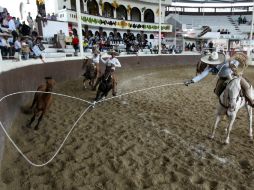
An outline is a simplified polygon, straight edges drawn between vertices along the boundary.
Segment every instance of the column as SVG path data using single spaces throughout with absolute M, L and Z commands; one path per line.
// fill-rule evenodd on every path
M 76 5 L 77 15 L 78 27 L 78 31 L 79 41 L 80 53 L 82 59 L 84 55 L 83 48 L 83 43 L 82 30 L 81 19 L 80 4 L 80 0 L 76 0 Z

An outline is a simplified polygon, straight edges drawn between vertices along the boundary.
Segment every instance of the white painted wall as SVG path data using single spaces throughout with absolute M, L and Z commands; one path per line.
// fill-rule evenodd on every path
M 68 24 L 67 22 L 51 21 L 47 21 L 47 23 L 43 29 L 43 36 L 46 37 L 53 37 L 55 33 L 56 34 L 59 33 L 60 30 L 62 30 L 65 34 L 67 37 L 69 33 L 68 28 Z
M 144 11 L 142 14 L 142 8 L 145 7 L 147 8 L 145 9 L 151 9 L 154 13 L 155 19 L 155 23 L 157 23 L 159 22 L 159 18 L 156 12 L 159 7 L 159 0 L 142 0 L 138 1 L 128 0 L 117 0 L 118 4 L 121 5 L 125 6 L 127 10 L 128 5 L 132 6 L 130 7 L 135 7 L 139 8 L 140 12 L 141 12 L 141 20 L 143 20 L 142 18 L 144 18 Z M 63 0 L 57 0 L 58 2 L 58 7 L 60 11 L 65 4 L 66 6 L 66 8 L 71 8 L 70 4 L 70 0 L 66 0 L 66 2 L 63 2 Z M 165 7 L 171 3 L 171 0 L 165 0 L 163 4 L 163 0 L 162 1 L 162 23 L 164 23 L 165 13 Z M 108 2 L 108 3 L 112 3 L 115 1 L 113 0 L 103 0 L 103 3 Z M 100 9 L 99 0 L 96 0 L 99 6 L 99 10 Z M 85 9 L 85 10 L 87 9 L 86 5 L 88 4 L 84 3 Z
M 28 12 L 30 12 L 33 19 L 35 19 L 37 15 L 37 9 L 36 0 L 29 0 L 29 4 L 27 4 L 28 0 L 0 0 L 0 6 L 7 8 L 7 9 L 11 16 L 13 16 L 21 18 L 20 8 L 20 4 L 23 3 L 23 19 L 21 19 L 26 21 L 26 18 L 28 14 Z M 58 7 L 57 8 L 58 0 L 45 0 L 45 2 L 46 12 L 49 13 L 56 12 Z

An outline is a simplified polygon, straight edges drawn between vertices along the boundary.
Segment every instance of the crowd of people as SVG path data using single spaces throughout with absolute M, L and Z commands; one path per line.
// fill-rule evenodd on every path
M 146 36 L 142 30 L 139 34 L 135 35 L 128 30 L 127 29 L 127 33 L 123 34 L 123 37 L 115 28 L 112 33 L 111 31 L 108 36 L 105 32 L 100 31 L 96 31 L 95 34 L 90 33 L 84 34 L 85 38 L 84 37 L 83 48 L 85 52 L 89 49 L 96 45 L 99 49 L 101 51 L 112 49 L 114 49 L 118 51 L 120 51 L 120 46 L 122 45 L 125 47 L 127 54 L 135 53 L 145 48 L 149 48 L 148 40 L 147 39 L 147 34 Z M 77 35 L 74 31 L 73 34 L 74 36 L 73 41 L 73 45 L 74 49 L 77 49 Z
M 26 60 L 30 57 L 38 57 L 42 58 L 41 56 L 41 52 L 44 48 L 41 41 L 42 41 L 43 37 L 39 35 L 35 25 L 36 24 L 31 16 L 30 11 L 27 16 L 26 22 L 24 21 L 21 23 L 19 18 L 13 17 L 8 13 L 7 9 L 3 9 L 0 13 L 0 48 L 3 59 L 10 59 L 17 58 L 21 57 L 21 58 Z

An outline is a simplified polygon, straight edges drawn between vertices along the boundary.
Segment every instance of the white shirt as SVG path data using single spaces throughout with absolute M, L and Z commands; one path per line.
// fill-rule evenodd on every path
M 95 65 L 95 64 L 99 64 L 100 56 L 100 55 L 95 56 L 94 54 L 92 58 L 88 58 L 92 60 L 92 64 Z
M 10 47 L 9 41 L 8 43 L 3 37 L 1 40 L 1 46 L 6 47 Z
M 16 28 L 15 23 L 13 19 L 9 20 L 8 24 L 9 30 L 14 31 L 12 30 L 16 30 Z
M 118 59 L 114 57 L 115 58 L 108 58 L 106 61 L 101 58 L 101 60 L 106 66 L 121 67 L 121 65 Z
M 21 49 L 21 42 L 17 40 L 16 40 L 14 44 L 16 50 L 17 49 Z

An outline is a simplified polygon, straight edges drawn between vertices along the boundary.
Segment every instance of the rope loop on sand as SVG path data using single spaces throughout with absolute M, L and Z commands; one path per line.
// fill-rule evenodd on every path
M 9 135 L 5 128 L 4 127 L 1 121 L 0 120 L 0 125 L 5 134 L 10 141 L 17 150 L 27 162 L 33 166 L 37 167 L 41 167 L 45 166 L 51 162 L 53 161 L 53 160 L 58 154 L 62 148 L 64 144 L 75 127 L 78 122 L 91 107 L 94 108 L 96 104 L 111 100 L 119 97 L 128 95 L 153 89 L 169 86 L 179 85 L 183 85 L 184 83 L 182 82 L 180 83 L 173 83 L 156 86 L 151 87 L 138 90 L 135 90 L 131 92 L 125 93 L 115 96 L 103 100 L 92 102 L 79 98 L 67 95 L 52 92 L 34 91 L 25 91 L 17 92 L 10 94 L 7 95 L 0 99 L 0 102 L 8 97 L 18 94 L 27 93 L 34 93 L 38 92 L 43 93 L 48 93 L 61 96 L 70 98 L 78 100 L 84 102 L 88 103 L 89 105 L 82 113 L 79 117 L 75 122 L 70 130 L 57 150 L 51 158 L 47 161 L 41 164 L 37 164 L 31 161 L 22 151 L 16 144 Z

